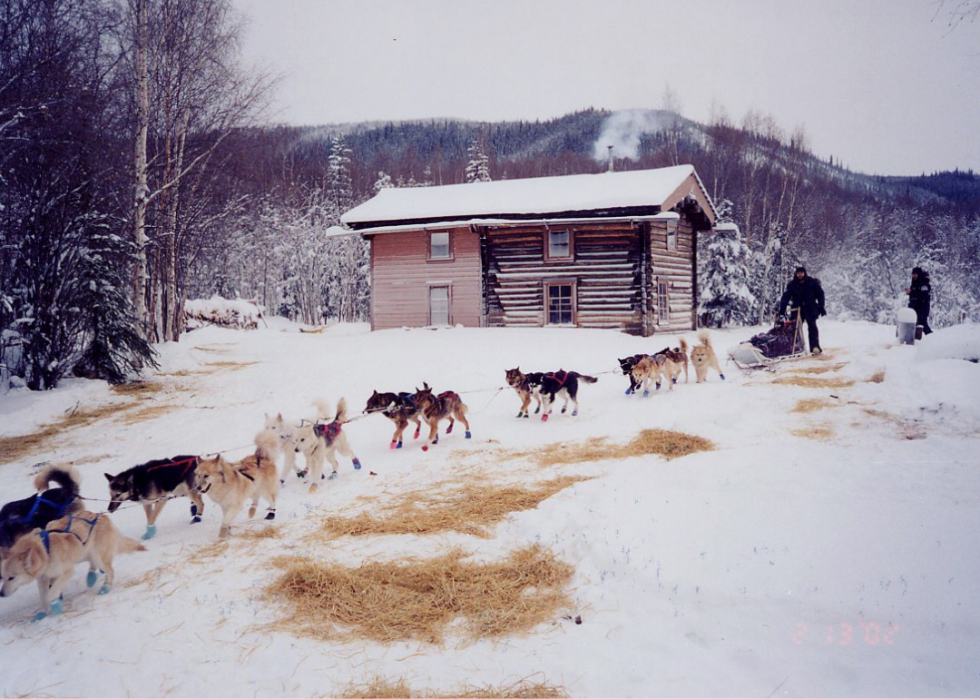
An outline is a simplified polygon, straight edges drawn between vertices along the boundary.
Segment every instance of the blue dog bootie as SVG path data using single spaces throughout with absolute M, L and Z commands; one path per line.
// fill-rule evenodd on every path
M 101 595 L 105 595 L 109 593 L 111 589 L 111 588 L 108 583 L 104 583 L 102 587 L 99 590 L 97 594 L 101 596 Z
M 352 460 L 353 465 L 355 470 L 360 470 L 362 467 L 362 465 L 358 458 L 354 457 Z
M 467 439 L 471 439 L 472 436 L 470 431 L 467 430 L 465 433 L 465 438 Z
M 720 374 L 720 378 L 723 380 L 725 380 L 725 378 L 724 374 Z
M 156 525 L 147 525 L 146 531 L 141 538 L 144 541 L 152 539 L 156 533 Z
M 97 574 L 95 570 L 91 570 L 87 573 L 86 580 L 86 586 L 89 588 L 93 588 L 97 581 Z
M 624 394 L 628 396 L 633 394 L 633 392 L 634 392 L 632 388 L 627 388 Z

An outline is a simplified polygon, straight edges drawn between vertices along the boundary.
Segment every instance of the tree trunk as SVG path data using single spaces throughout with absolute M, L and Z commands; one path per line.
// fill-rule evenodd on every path
M 134 284 L 134 303 L 138 329 L 145 339 L 148 331 L 146 300 L 148 275 L 146 222 L 147 202 L 149 192 L 148 183 L 147 145 L 149 121 L 148 27 L 148 0 L 131 0 L 135 3 L 136 25 L 136 94 L 137 116 L 135 150 L 134 237 L 136 257 L 136 266 Z

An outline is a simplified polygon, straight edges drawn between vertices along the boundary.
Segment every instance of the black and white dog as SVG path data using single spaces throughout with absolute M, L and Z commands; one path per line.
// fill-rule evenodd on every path
M 36 476 L 34 483 L 37 493 L 31 497 L 11 502 L 0 508 L 0 549 L 9 549 L 19 537 L 38 528 L 44 529 L 48 523 L 83 509 L 83 502 L 79 496 L 80 479 L 75 469 L 49 465 Z M 59 487 L 47 489 L 52 482 L 56 483 Z
M 183 455 L 167 459 L 153 460 L 126 470 L 117 475 L 104 474 L 109 483 L 110 495 L 109 513 L 115 512 L 124 501 L 140 502 L 143 506 L 147 521 L 147 528 L 142 538 L 147 541 L 156 534 L 155 522 L 168 499 L 179 497 L 189 497 L 192 501 L 191 509 L 192 523 L 200 522 L 204 509 L 204 501 L 195 484 L 195 478 L 199 457 Z
M 565 413 L 570 399 L 575 405 L 572 415 L 577 417 L 579 405 L 577 398 L 578 390 L 580 381 L 590 384 L 596 383 L 598 379 L 592 376 L 584 375 L 574 371 L 568 372 L 561 370 L 555 372 L 542 374 L 539 392 L 542 398 L 544 411 L 542 415 L 542 421 L 547 421 L 552 411 L 552 405 L 557 395 L 561 394 L 565 401 L 560 413 Z
M 650 355 L 645 354 L 639 354 L 629 357 L 618 359 L 622 371 L 630 381 L 630 387 L 625 391 L 625 395 L 629 396 L 636 392 L 639 384 L 633 377 L 632 371 L 635 365 Z

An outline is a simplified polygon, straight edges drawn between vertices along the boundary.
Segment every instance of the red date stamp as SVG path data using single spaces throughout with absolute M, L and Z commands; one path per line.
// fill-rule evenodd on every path
M 900 629 L 899 625 L 893 622 L 880 623 L 872 621 L 860 621 L 855 624 L 843 621 L 836 624 L 814 625 L 812 629 L 806 622 L 800 621 L 795 624 L 795 631 L 791 638 L 793 644 L 799 646 L 815 642 L 827 645 L 844 646 L 863 643 L 869 646 L 887 645 L 893 646 Z

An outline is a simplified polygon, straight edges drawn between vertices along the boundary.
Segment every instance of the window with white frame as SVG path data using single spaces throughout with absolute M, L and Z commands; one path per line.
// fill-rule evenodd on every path
M 658 320 L 659 325 L 669 325 L 669 313 L 668 282 L 665 280 L 658 280 L 657 285 L 657 298 Z
M 666 243 L 667 250 L 676 250 L 677 246 L 677 226 L 675 222 L 667 222 Z
M 570 231 L 566 230 L 548 231 L 548 259 L 571 258 L 571 236 Z
M 434 260 L 451 258 L 450 240 L 450 232 L 445 231 L 441 232 L 430 232 L 430 245 L 429 258 Z
M 430 325 L 450 325 L 450 291 L 448 286 L 431 286 L 429 290 L 430 314 Z

